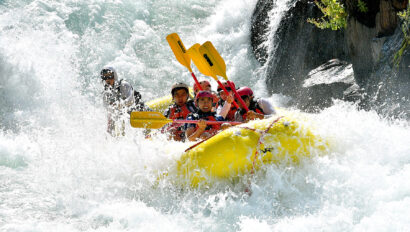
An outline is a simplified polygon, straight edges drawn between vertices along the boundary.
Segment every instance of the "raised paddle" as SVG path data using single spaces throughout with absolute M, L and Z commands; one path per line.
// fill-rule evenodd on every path
M 185 47 L 177 33 L 172 33 L 167 36 L 166 39 L 168 42 L 177 60 L 190 71 L 191 75 L 193 78 L 196 84 L 200 90 L 203 90 L 201 86 L 191 68 L 191 57 L 188 55 Z
M 209 66 L 209 70 L 210 68 L 214 74 L 222 77 L 226 80 L 229 85 L 237 98 L 246 111 L 250 111 L 249 110 L 242 98 L 239 95 L 233 85 L 229 80 L 228 82 L 228 78 L 226 74 L 226 65 L 223 59 L 210 41 L 208 41 L 199 47 L 199 52 L 206 61 Z
M 206 59 L 204 59 L 199 50 L 200 46 L 199 44 L 195 44 L 190 48 L 189 48 L 187 52 L 196 66 L 200 72 L 207 76 L 211 76 L 218 84 L 223 90 L 228 96 L 230 94 L 229 93 L 222 83 L 219 81 L 216 75 L 212 70 Z M 236 102 L 234 101 L 233 100 L 234 107 L 239 108 Z
M 167 124 L 170 123 L 178 123 L 182 124 L 187 123 L 195 123 L 195 124 L 199 122 L 199 120 L 174 120 L 166 118 L 162 113 L 158 112 L 151 112 L 137 111 L 133 111 L 135 112 L 131 112 L 130 119 L 130 123 L 132 127 L 138 128 L 157 129 L 161 128 Z M 227 121 L 206 121 L 206 123 L 210 125 L 228 123 L 232 125 L 236 125 L 241 124 L 241 122 Z

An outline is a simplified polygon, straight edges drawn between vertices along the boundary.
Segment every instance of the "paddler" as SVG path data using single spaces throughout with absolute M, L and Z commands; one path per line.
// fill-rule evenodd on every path
M 189 141 L 194 141 L 198 139 L 198 138 L 202 139 L 206 139 L 212 136 L 222 129 L 220 124 L 212 125 L 207 125 L 205 121 L 225 121 L 224 117 L 219 115 L 212 111 L 213 96 L 211 92 L 207 91 L 199 91 L 196 96 L 195 100 L 198 110 L 196 113 L 189 114 L 187 118 L 189 120 L 200 120 L 199 124 L 185 124 L 186 128 L 186 136 Z
M 211 91 L 212 91 L 212 87 L 209 81 L 205 80 L 199 82 L 200 85 L 202 90 Z M 196 96 L 196 95 L 200 90 L 200 89 L 196 83 L 194 83 L 193 88 L 194 92 L 194 96 Z
M 219 100 L 217 95 L 213 90 L 212 92 L 212 87 L 209 81 L 205 80 L 199 82 L 200 85 L 202 90 L 210 91 L 213 95 L 213 107 L 212 111 L 216 111 L 216 110 L 218 106 L 218 100 Z M 200 89 L 196 83 L 194 83 L 193 87 L 194 93 L 194 95 L 195 97 L 200 90 Z
M 258 119 L 262 119 L 270 117 L 272 115 L 276 114 L 276 112 L 273 106 L 266 100 L 262 98 L 256 99 L 255 101 L 254 97 L 253 92 L 250 88 L 245 86 L 238 89 L 237 92 L 243 100 L 248 108 L 250 109 L 247 113 L 239 103 L 238 104 L 240 107 L 238 111 L 236 111 L 235 116 L 235 121 L 243 122 L 247 122 L 251 120 Z
M 228 82 L 228 81 L 223 81 L 222 84 L 225 87 L 229 94 L 227 95 L 219 85 L 217 90 L 219 97 L 218 107 L 216 112 L 220 115 L 226 115 L 225 119 L 228 121 L 234 121 L 235 117 L 235 112 L 236 114 L 237 109 L 232 103 L 234 98 L 233 97 L 233 91 L 230 86 Z M 229 81 L 233 86 L 235 87 L 234 83 Z
M 104 104 L 108 111 L 108 117 L 107 132 L 113 136 L 125 135 L 125 120 L 124 118 L 127 113 L 129 114 L 132 111 L 141 110 L 145 109 L 144 104 L 141 100 L 141 96 L 139 92 L 135 91 L 131 85 L 126 81 L 124 79 L 118 80 L 118 75 L 114 68 L 110 67 L 106 67 L 100 71 L 100 77 L 104 83 L 103 100 Z
M 170 119 L 186 119 L 189 113 L 196 112 L 196 107 L 193 101 L 189 99 L 189 90 L 188 86 L 184 83 L 176 83 L 171 87 L 171 92 L 174 103 L 164 112 L 164 116 Z M 171 124 L 166 126 L 165 130 L 170 134 L 171 138 L 177 141 L 185 141 L 185 134 L 184 125 L 178 124 Z

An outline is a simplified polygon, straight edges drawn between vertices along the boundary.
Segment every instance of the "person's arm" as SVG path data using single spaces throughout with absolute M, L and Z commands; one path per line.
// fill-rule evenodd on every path
M 217 110 L 217 114 L 223 117 L 223 119 L 224 117 L 225 119 L 228 114 L 231 108 L 231 105 L 233 101 L 234 100 L 232 95 L 230 93 L 227 98 L 225 102 L 224 103 L 223 107 L 221 109 L 219 113 Z
M 127 82 L 123 80 L 120 87 L 121 97 L 122 101 L 125 106 L 129 107 L 133 105 L 135 101 L 133 87 Z
M 204 131 L 207 125 L 205 120 L 200 120 L 198 124 L 198 129 L 195 130 L 195 127 L 188 127 L 188 129 L 186 131 L 186 137 L 187 137 L 189 141 L 194 141 L 198 139 Z
M 268 101 L 262 98 L 259 98 L 257 102 L 260 107 L 263 111 L 265 115 L 272 115 L 276 114 L 276 112 L 272 104 Z
M 246 114 L 246 120 L 248 121 L 256 119 L 256 118 L 260 119 L 264 119 L 266 117 L 262 114 L 256 113 L 255 111 L 249 110 Z

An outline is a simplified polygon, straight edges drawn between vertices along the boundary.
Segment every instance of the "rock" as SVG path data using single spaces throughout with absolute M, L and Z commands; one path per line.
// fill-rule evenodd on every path
M 376 64 L 374 70 L 371 75 L 364 88 L 367 97 L 362 101 L 361 106 L 367 109 L 372 109 L 376 110 L 384 115 L 399 117 L 410 119 L 410 49 L 408 48 L 403 52 L 400 63 L 396 65 L 393 61 L 395 56 L 403 44 L 404 36 L 401 28 L 397 28 L 395 32 L 392 36 L 386 38 L 386 40 L 382 47 L 379 61 Z
M 271 93 L 279 93 L 292 97 L 294 103 L 303 109 L 312 110 L 330 106 L 333 99 L 341 99 L 349 101 L 360 101 L 360 106 L 366 109 L 375 109 L 379 112 L 389 115 L 406 115 L 410 119 L 410 48 L 404 51 L 400 65 L 396 67 L 393 63 L 394 56 L 402 45 L 404 36 L 399 27 L 399 21 L 397 17 L 398 10 L 406 9 L 409 0 L 363 0 L 368 10 L 364 12 L 359 11 L 356 0 L 341 0 L 346 7 L 348 15 L 347 28 L 343 31 L 322 30 L 307 22 L 307 18 L 320 18 L 323 14 L 311 0 L 293 0 L 293 4 L 283 17 L 275 34 L 268 33 L 270 24 L 267 20 L 276 3 L 272 0 L 259 0 L 252 19 L 252 31 L 251 38 L 253 50 L 257 59 L 265 66 L 267 87 Z M 269 42 L 268 46 L 261 46 Z M 331 60 L 335 58 L 340 60 Z
M 388 35 L 392 35 L 397 27 L 398 19 L 397 13 L 393 6 L 391 1 L 381 0 L 380 3 L 380 11 L 376 16 L 376 24 L 378 33 L 377 37 L 387 36 Z
M 346 35 L 346 42 L 349 49 L 349 54 L 352 62 L 356 80 L 359 86 L 364 86 L 370 75 L 373 70 L 375 63 L 378 59 L 380 51 L 384 41 L 384 39 L 376 39 L 376 35 L 378 34 L 376 27 L 370 28 L 361 23 L 356 19 L 352 17 L 349 17 L 347 22 Z
M 269 28 L 269 22 L 270 24 L 268 12 L 272 11 L 273 4 L 273 0 L 267 0 L 265 1 L 258 1 L 255 8 L 251 21 L 252 26 L 251 29 L 251 42 L 252 48 L 257 60 L 263 65 L 266 61 L 268 57 L 267 50 L 262 45 L 266 40 L 267 33 Z
M 403 10 L 407 8 L 408 4 L 409 1 L 407 0 L 392 0 L 392 6 L 398 11 L 399 11 Z
M 354 73 L 352 68 L 352 64 L 342 61 L 338 59 L 332 59 L 323 64 L 309 72 L 309 73 L 304 81 L 303 86 L 305 88 L 311 87 L 315 85 L 326 84 L 331 84 L 336 82 L 348 84 L 354 84 Z
M 362 0 L 366 6 L 367 7 L 367 11 L 365 12 L 361 12 L 357 6 L 358 2 L 357 0 L 345 0 L 343 1 L 342 1 L 346 7 L 346 12 L 347 10 L 348 15 L 356 20 L 361 24 L 369 28 L 374 28 L 376 25 L 376 16 L 380 9 L 380 1 L 385 1 L 383 0 Z
M 344 60 L 348 60 L 347 51 L 345 44 L 344 31 L 322 30 L 307 22 L 307 18 L 318 18 L 322 14 L 314 3 L 306 0 L 298 1 L 286 14 L 281 21 L 278 29 L 275 35 L 276 39 L 268 40 L 276 42 L 269 47 L 277 48 L 269 54 L 271 58 L 267 62 L 267 81 L 268 89 L 273 93 L 280 93 L 294 97 L 303 97 L 294 88 L 298 89 L 302 86 L 303 79 L 309 72 L 312 69 L 332 58 L 339 58 Z M 263 57 L 263 53 L 257 53 L 255 57 Z M 257 47 L 261 44 L 252 44 L 253 47 Z M 256 39 L 259 35 L 252 35 Z M 258 32 L 264 31 L 260 28 Z
M 338 99 L 352 101 L 356 101 L 360 100 L 359 88 L 355 81 L 353 69 L 350 63 L 336 59 L 332 59 L 321 65 L 310 72 L 304 80 L 302 93 L 305 97 L 300 99 L 298 102 L 298 106 L 303 109 L 309 111 L 320 109 L 331 106 L 334 99 Z

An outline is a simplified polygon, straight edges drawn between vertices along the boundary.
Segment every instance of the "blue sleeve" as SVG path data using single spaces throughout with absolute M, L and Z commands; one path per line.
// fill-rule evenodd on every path
M 219 115 L 216 115 L 215 117 L 216 121 L 225 121 L 225 118 Z
M 184 125 L 184 129 L 187 130 L 187 129 L 192 127 L 196 127 L 196 124 L 194 123 L 187 123 L 185 124 Z M 187 115 L 187 120 L 195 120 L 193 116 L 194 115 L 189 115 L 188 117 Z

